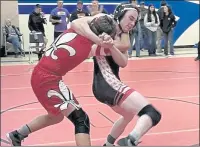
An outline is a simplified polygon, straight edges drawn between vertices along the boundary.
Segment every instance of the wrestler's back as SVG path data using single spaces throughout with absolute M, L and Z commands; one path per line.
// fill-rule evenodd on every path
M 75 33 L 72 29 L 70 29 L 66 31 L 60 36 L 55 41 L 56 48 L 55 49 L 52 47 L 46 51 L 45 55 L 43 57 L 40 61 L 37 66 L 38 66 L 55 74 L 61 76 L 63 76 L 68 72 L 77 66 L 85 60 L 88 56 L 91 50 L 92 42 L 84 37 Z

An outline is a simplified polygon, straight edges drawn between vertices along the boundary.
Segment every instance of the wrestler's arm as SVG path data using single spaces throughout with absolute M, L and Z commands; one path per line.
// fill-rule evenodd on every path
M 73 29 L 79 34 L 89 39 L 95 43 L 99 45 L 101 45 L 102 40 L 94 33 L 91 30 L 89 26 L 89 23 L 96 17 L 102 16 L 102 14 L 94 16 L 89 16 L 81 18 L 74 20 L 71 24 L 71 28 Z
M 120 39 L 118 36 L 118 38 L 114 40 L 114 43 L 115 47 L 119 49 L 120 51 L 125 52 L 131 47 L 131 45 L 129 35 L 128 33 L 122 33 Z
M 123 46 L 124 45 L 120 45 L 122 44 L 117 42 L 120 42 L 120 38 L 119 37 L 115 37 L 115 40 L 112 42 L 116 41 L 115 42 L 111 48 L 109 48 L 110 52 L 110 54 L 113 58 L 113 59 L 115 62 L 117 64 L 121 67 L 123 68 L 126 67 L 126 66 L 128 62 L 128 57 L 127 50 L 125 51 L 120 51 L 120 50 Z M 108 35 L 104 35 L 106 36 L 102 36 L 103 41 L 104 39 L 109 40 L 109 39 L 112 40 L 112 38 Z M 103 48 L 103 49 L 105 53 L 106 48 Z M 121 47 L 121 48 L 117 48 L 120 47 Z M 118 47 L 116 46 L 118 45 Z
M 110 49 L 111 55 L 116 64 L 117 64 L 121 67 L 123 68 L 127 66 L 128 60 L 128 56 L 127 51 L 123 52 L 122 52 L 117 48 L 114 46 L 111 48 Z

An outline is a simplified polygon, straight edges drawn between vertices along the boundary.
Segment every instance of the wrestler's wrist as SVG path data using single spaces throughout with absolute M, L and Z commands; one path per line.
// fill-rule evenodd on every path
M 91 41 L 92 39 L 94 43 L 98 45 L 101 45 L 102 43 L 102 39 L 97 36 L 93 36 L 92 38 L 91 36 Z
M 108 49 L 112 50 L 116 50 L 117 49 L 114 45 L 114 44 Z

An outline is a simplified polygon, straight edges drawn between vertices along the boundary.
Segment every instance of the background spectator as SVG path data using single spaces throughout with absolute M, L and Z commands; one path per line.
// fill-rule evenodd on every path
M 19 52 L 25 56 L 24 52 L 21 47 L 21 43 L 20 43 L 21 41 L 20 36 L 22 35 L 17 28 L 13 25 L 12 24 L 10 19 L 7 19 L 5 22 L 5 26 L 3 30 L 3 34 L 6 35 L 6 41 L 7 41 L 12 44 L 15 51 L 15 58 L 19 57 Z
M 155 10 L 155 8 L 153 4 L 150 4 L 148 8 L 148 12 L 145 16 L 144 20 L 144 24 L 147 28 L 148 38 L 148 48 L 149 56 L 155 56 L 156 54 L 156 37 L 157 29 L 160 24 L 159 18 Z
M 86 16 L 89 16 L 88 12 L 86 12 L 83 8 L 83 2 L 82 1 L 78 1 L 77 4 L 77 9 L 73 12 L 72 13 L 70 18 L 70 22 L 71 22 L 76 19 Z
M 46 20 L 43 15 L 45 13 L 42 13 L 42 9 L 40 5 L 38 4 L 36 4 L 34 11 L 29 15 L 29 19 L 28 24 L 29 29 L 31 32 L 34 31 L 38 32 L 42 32 L 45 37 L 45 30 L 43 24 L 46 24 Z
M 173 39 L 173 34 L 174 26 L 175 28 L 177 21 L 176 23 L 176 19 L 173 13 L 172 12 L 171 8 L 169 6 L 165 6 L 164 9 L 164 16 L 161 22 L 161 28 L 163 32 L 164 36 L 164 53 L 167 57 L 168 55 L 168 43 L 169 41 L 170 55 L 171 56 L 175 55 L 174 54 Z
M 141 31 L 140 40 L 140 48 L 143 49 L 147 47 L 146 43 L 148 38 L 147 37 L 147 31 L 145 26 L 144 25 L 144 18 L 147 12 L 147 9 L 145 8 L 145 4 L 142 0 L 142 2 L 140 2 L 140 7 L 139 8 L 140 12 L 139 19 Z
M 136 57 L 140 57 L 140 48 L 141 50 L 140 44 L 140 40 L 141 36 L 140 38 L 141 32 L 140 21 L 138 21 L 138 22 L 132 31 L 130 31 L 130 41 L 132 46 L 128 51 L 129 58 L 133 57 L 132 56 L 132 52 L 134 48 L 136 51 Z M 136 8 L 137 6 L 137 2 L 136 0 L 132 0 L 131 2 L 133 6 L 134 5 Z
M 50 20 L 48 21 L 52 22 L 53 25 L 55 25 L 54 30 L 54 39 L 55 39 L 62 33 L 67 29 L 67 24 L 69 23 L 70 15 L 70 14 L 67 9 L 63 8 L 63 1 L 59 0 L 57 2 L 57 7 L 52 10 L 50 16 Z
M 157 51 L 158 53 L 162 53 L 162 49 L 161 44 L 163 36 L 163 32 L 162 31 L 161 26 L 159 26 L 157 32 Z M 165 1 L 161 1 L 161 7 L 160 8 L 157 12 L 157 13 L 159 17 L 160 23 L 163 19 L 164 15 L 164 6 L 168 5 L 167 4 Z
M 45 33 L 44 25 L 42 24 L 47 24 L 46 19 L 44 16 L 44 12 L 43 14 L 42 9 L 40 5 L 38 4 L 36 4 L 34 11 L 29 15 L 29 19 L 28 24 L 29 30 L 33 33 L 37 32 L 41 32 L 43 35 L 44 39 L 44 43 L 42 48 L 41 49 L 40 51 L 39 48 L 39 43 L 36 43 L 36 54 L 38 54 L 38 58 L 40 61 L 40 57 L 41 59 L 43 53 L 43 49 L 46 48 L 47 40 Z
M 88 6 L 87 5 L 88 11 L 89 12 L 91 16 L 93 16 L 100 13 L 104 13 L 107 14 L 107 11 L 105 10 L 103 5 L 99 5 L 99 1 L 97 0 L 92 0 L 92 4 Z

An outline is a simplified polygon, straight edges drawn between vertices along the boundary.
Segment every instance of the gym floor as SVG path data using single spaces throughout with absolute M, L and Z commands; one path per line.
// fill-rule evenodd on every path
M 122 81 L 142 94 L 162 112 L 162 119 L 159 125 L 150 130 L 141 140 L 143 142 L 138 146 L 188 146 L 196 144 L 199 144 L 199 62 L 195 62 L 194 59 L 195 55 L 191 56 L 183 56 L 182 55 L 169 58 L 160 57 L 158 58 L 146 58 L 134 60 L 135 58 L 129 60 L 128 66 L 121 70 L 120 74 Z M 27 123 L 37 116 L 46 113 L 42 106 L 38 103 L 30 85 L 30 77 L 34 64 L 16 63 L 12 65 L 10 61 L 6 63 L 2 62 L 1 73 L 1 146 L 8 146 L 5 136 L 6 133 L 20 127 L 24 124 Z M 91 122 L 91 138 L 93 146 L 102 146 L 113 124 L 119 117 L 119 115 L 115 113 L 107 106 L 97 101 L 92 94 L 92 89 L 93 63 L 89 61 L 83 63 L 67 74 L 64 78 L 65 83 L 68 85 L 75 95 L 84 109 L 89 115 Z M 73 125 L 66 118 L 62 123 L 44 129 L 34 133 L 24 140 L 23 145 L 40 146 L 71 146 L 75 145 Z M 127 127 L 122 137 L 126 136 L 132 129 L 136 122 L 137 118 L 135 118 Z

